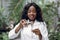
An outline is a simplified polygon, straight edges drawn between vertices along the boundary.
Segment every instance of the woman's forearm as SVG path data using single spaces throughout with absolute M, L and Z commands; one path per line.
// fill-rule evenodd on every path
M 18 32 L 22 27 L 22 25 L 20 23 L 19 26 L 15 29 L 15 33 L 19 33 Z

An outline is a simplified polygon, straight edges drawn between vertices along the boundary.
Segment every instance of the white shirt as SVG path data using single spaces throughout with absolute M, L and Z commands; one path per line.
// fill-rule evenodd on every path
M 42 40 L 50 40 L 48 39 L 48 33 L 45 22 L 39 22 L 35 20 L 34 24 L 33 25 L 30 24 L 28 26 L 26 26 L 24 28 L 19 30 L 19 32 L 18 33 L 15 33 L 15 29 L 19 26 L 20 23 L 17 24 L 14 29 L 11 30 L 8 35 L 9 39 L 14 39 L 18 37 L 18 34 L 20 36 L 18 39 L 18 40 L 41 40 L 39 39 L 39 36 L 32 32 L 32 30 L 37 29 L 38 28 L 40 31 L 42 36 Z M 19 34 L 20 34 L 20 35 Z

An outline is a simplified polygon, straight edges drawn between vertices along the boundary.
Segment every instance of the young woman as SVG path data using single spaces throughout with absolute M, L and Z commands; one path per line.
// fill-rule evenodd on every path
M 33 3 L 28 3 L 24 8 L 22 12 L 22 16 L 20 21 L 15 27 L 15 28 L 10 31 L 8 37 L 9 35 L 9 39 L 14 39 L 18 37 L 19 36 L 21 37 L 19 37 L 20 39 L 18 40 L 49 40 L 48 37 L 48 33 L 45 22 L 43 21 L 41 9 L 37 4 Z M 19 35 L 19 34 L 20 34 L 21 35 Z

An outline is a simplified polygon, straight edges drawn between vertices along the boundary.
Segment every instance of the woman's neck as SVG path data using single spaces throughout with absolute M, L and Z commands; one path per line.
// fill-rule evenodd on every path
M 32 23 L 30 24 L 34 24 L 35 20 L 34 21 L 30 20 L 28 21 Z

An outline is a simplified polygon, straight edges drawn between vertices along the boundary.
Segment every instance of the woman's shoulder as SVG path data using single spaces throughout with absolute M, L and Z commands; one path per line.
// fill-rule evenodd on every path
M 45 21 L 41 22 L 43 21 L 38 21 L 36 20 L 37 23 L 46 24 L 46 22 Z
M 44 20 L 43 22 L 39 22 L 42 24 L 46 24 L 46 22 Z
M 38 24 L 46 26 L 46 22 L 45 21 L 41 22 L 39 22 L 37 21 Z

